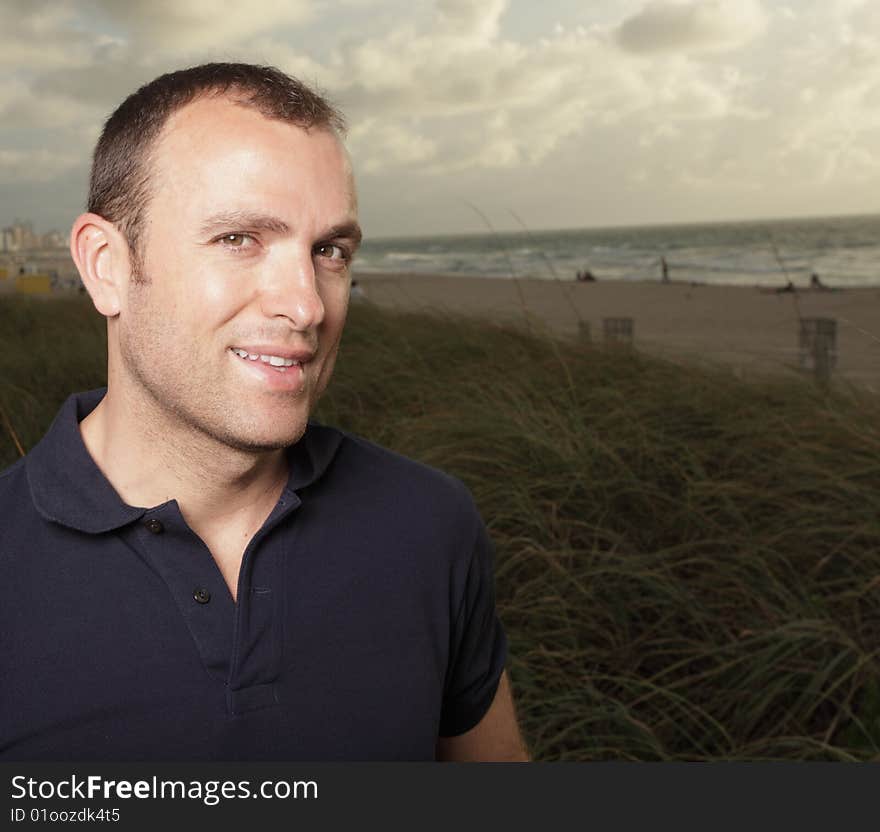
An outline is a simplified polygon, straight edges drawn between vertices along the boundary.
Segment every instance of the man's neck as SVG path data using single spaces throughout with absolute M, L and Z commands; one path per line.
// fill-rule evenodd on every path
M 232 448 L 196 429 L 170 418 L 149 397 L 128 395 L 108 389 L 107 396 L 79 425 L 84 444 L 95 462 L 126 504 L 149 507 L 176 499 L 189 526 L 205 540 L 223 530 L 233 530 L 247 538 L 260 527 L 276 503 L 289 475 L 284 450 L 256 453 Z

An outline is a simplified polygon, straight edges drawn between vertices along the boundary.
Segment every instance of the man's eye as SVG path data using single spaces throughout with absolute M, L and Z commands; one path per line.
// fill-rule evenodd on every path
M 217 241 L 224 247 L 235 249 L 245 248 L 251 243 L 253 242 L 253 238 L 249 235 L 241 233 L 232 233 L 221 236 Z
M 316 246 L 315 253 L 320 256 L 331 260 L 340 261 L 344 261 L 348 259 L 348 254 L 346 250 L 340 246 L 332 244 L 323 244 Z

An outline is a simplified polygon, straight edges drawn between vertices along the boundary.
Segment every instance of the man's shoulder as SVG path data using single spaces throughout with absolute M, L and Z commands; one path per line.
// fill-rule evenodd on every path
M 375 484 L 388 483 L 394 485 L 416 486 L 420 488 L 455 495 L 469 493 L 463 482 L 457 477 L 443 470 L 378 444 L 359 435 L 346 431 L 337 429 L 343 438 L 340 444 L 338 464 L 358 475 L 369 477 Z
M 453 560 L 465 565 L 484 528 L 484 522 L 472 492 L 463 481 L 451 473 L 383 446 L 356 434 L 340 430 L 340 442 L 336 456 L 324 482 L 332 512 L 342 510 L 346 522 L 339 527 L 373 528 L 381 530 L 383 538 L 398 541 L 419 541 L 419 545 L 435 547 L 432 551 L 452 553 Z
M 27 487 L 26 466 L 27 457 L 22 457 L 0 472 L 0 503 L 6 503 L 3 498 L 12 496 L 18 492 L 24 487 Z
M 415 511 L 420 514 L 427 510 L 436 516 L 476 516 L 477 510 L 472 493 L 463 481 L 451 473 L 383 446 L 354 433 L 336 428 L 330 428 L 340 435 L 339 447 L 333 464 L 331 482 L 371 502 L 380 502 L 386 506 L 393 504 L 399 512 Z
M 0 560 L 4 556 L 5 543 L 11 535 L 27 535 L 33 533 L 33 504 L 26 466 L 27 457 L 23 457 L 0 472 L 0 523 Z

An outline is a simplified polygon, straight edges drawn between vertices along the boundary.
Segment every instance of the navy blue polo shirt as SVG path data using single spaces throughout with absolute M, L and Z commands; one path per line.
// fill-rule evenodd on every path
M 460 735 L 478 723 L 492 702 L 506 658 L 507 641 L 495 610 L 491 543 L 469 493 L 460 480 L 333 428 L 310 423 L 302 439 L 289 449 L 290 477 L 277 505 L 245 549 L 236 604 L 206 546 L 185 522 L 175 499 L 149 508 L 125 505 L 88 453 L 77 425 L 106 394 L 103 389 L 69 397 L 45 436 L 29 454 L 0 476 L 0 758 L 19 760 L 432 760 L 438 736 Z

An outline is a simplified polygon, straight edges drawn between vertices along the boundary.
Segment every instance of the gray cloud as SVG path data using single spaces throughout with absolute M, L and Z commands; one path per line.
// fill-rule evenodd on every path
M 508 4 L 506 0 L 437 0 L 436 7 L 441 28 L 462 38 L 472 38 L 483 40 L 494 37 L 498 33 L 499 21 Z
M 53 2 L 49 0 L 8 0 L 5 5 L 0 32 L 0 67 L 16 72 L 43 71 L 48 68 L 77 66 L 87 63 L 91 60 L 95 43 L 100 39 L 77 25 L 77 8 L 68 0 Z
M 33 150 L 0 149 L 0 184 L 8 184 L 20 182 L 52 182 L 60 175 L 81 166 L 82 160 L 77 153 L 65 153 L 42 148 Z
M 84 66 L 65 69 L 50 70 L 42 74 L 33 81 L 31 88 L 35 97 L 47 96 L 65 98 L 91 110 L 108 113 L 121 101 L 140 86 L 167 69 L 155 61 L 147 64 L 132 59 L 129 50 L 114 49 L 115 54 L 97 56 L 94 62 Z
M 674 51 L 688 52 L 719 51 L 735 48 L 750 41 L 764 30 L 767 20 L 759 0 L 652 0 L 639 12 L 623 22 L 617 31 L 617 39 L 621 46 L 628 50 L 639 53 Z
M 304 23 L 311 17 L 314 5 L 312 0 L 284 0 L 280 2 L 256 2 L 219 4 L 214 0 L 110 0 L 92 0 L 96 7 L 110 20 L 121 26 L 132 41 L 158 55 L 181 50 L 191 52 L 203 49 L 219 49 L 237 44 L 263 32 Z

